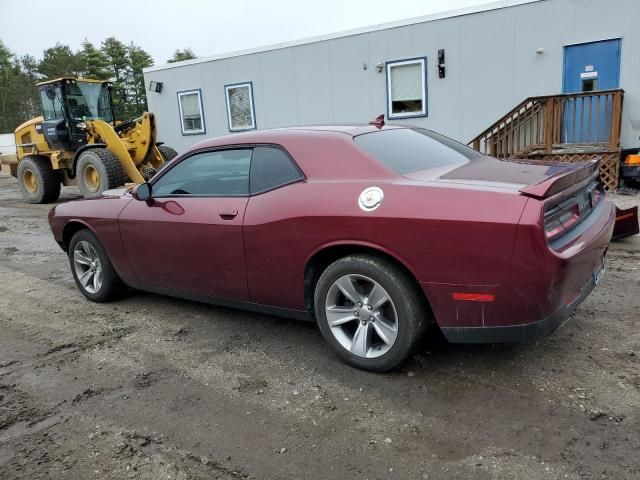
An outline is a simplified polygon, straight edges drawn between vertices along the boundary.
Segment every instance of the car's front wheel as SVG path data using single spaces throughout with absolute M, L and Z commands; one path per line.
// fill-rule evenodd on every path
M 411 354 L 424 332 L 429 317 L 425 301 L 415 282 L 401 268 L 382 258 L 371 255 L 351 255 L 335 261 L 321 275 L 316 286 L 314 303 L 316 317 L 323 336 L 341 358 L 352 366 L 372 371 L 387 371 L 397 366 Z
M 85 297 L 94 302 L 105 302 L 113 299 L 122 291 L 123 285 L 111 263 L 104 248 L 94 233 L 87 229 L 79 230 L 73 237 L 69 245 L 68 254 L 72 273 L 76 284 Z

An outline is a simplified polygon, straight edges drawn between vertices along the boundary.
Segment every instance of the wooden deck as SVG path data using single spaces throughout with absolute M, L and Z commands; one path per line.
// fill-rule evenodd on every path
M 531 97 L 526 99 L 492 125 L 469 142 L 474 149 L 504 160 L 528 158 L 547 161 L 572 162 L 587 160 L 599 157 L 599 165 L 601 178 L 607 190 L 614 190 L 618 187 L 619 167 L 621 116 L 624 91 L 620 89 L 589 92 Z

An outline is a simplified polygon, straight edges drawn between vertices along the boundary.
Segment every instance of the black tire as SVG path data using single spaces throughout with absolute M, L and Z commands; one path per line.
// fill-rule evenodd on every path
M 165 163 L 169 162 L 170 161 L 178 155 L 178 152 L 174 149 L 165 145 L 156 146 L 164 158 Z
M 316 285 L 314 297 L 315 314 L 320 329 L 325 339 L 340 358 L 348 364 L 361 369 L 377 372 L 388 371 L 398 366 L 410 356 L 423 336 L 429 320 L 430 312 L 423 295 L 415 281 L 400 268 L 384 258 L 367 254 L 359 254 L 345 257 L 334 262 L 322 273 Z M 367 358 L 353 354 L 342 345 L 333 334 L 326 317 L 325 302 L 331 287 L 336 281 L 346 275 L 363 276 L 373 280 L 385 289 L 395 307 L 397 335 L 394 343 L 386 353 L 375 358 Z M 355 320 L 358 329 L 361 320 Z
M 19 162 L 17 172 L 17 178 L 22 195 L 27 202 L 37 204 L 55 202 L 59 197 L 61 189 L 61 183 L 60 172 L 52 168 L 50 160 L 43 156 L 31 155 L 25 157 Z
M 117 156 L 105 148 L 99 147 L 85 150 L 79 156 L 76 168 L 76 175 L 78 186 L 82 195 L 88 197 L 98 196 L 106 190 L 123 186 L 125 183 L 125 176 L 119 160 Z
M 94 302 L 100 303 L 109 301 L 118 297 L 125 289 L 124 285 L 113 267 L 103 246 L 94 233 L 87 229 L 83 229 L 74 234 L 70 242 L 68 250 L 69 261 L 72 274 L 77 286 L 86 298 Z M 86 242 L 91 246 L 97 255 L 102 276 L 100 288 L 93 292 L 88 290 L 79 278 L 79 274 L 74 261 L 74 257 L 76 254 L 76 248 L 80 242 Z M 85 267 L 81 264 L 81 268 Z

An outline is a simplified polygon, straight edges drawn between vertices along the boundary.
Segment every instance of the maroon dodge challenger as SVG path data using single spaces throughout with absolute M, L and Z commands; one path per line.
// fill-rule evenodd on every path
M 439 134 L 420 128 L 372 125 L 364 126 L 320 126 L 257 131 L 208 140 L 188 149 L 146 183 L 130 189 L 107 191 L 101 198 L 81 200 L 58 205 L 49 214 L 54 237 L 67 254 L 78 289 L 90 300 L 103 303 L 126 287 L 283 316 L 316 320 L 326 341 L 342 359 L 354 366 L 373 371 L 387 371 L 406 359 L 428 328 L 439 328 L 450 342 L 524 342 L 556 330 L 601 279 L 616 212 L 597 182 L 596 162 L 547 165 L 507 162 L 488 157 Z

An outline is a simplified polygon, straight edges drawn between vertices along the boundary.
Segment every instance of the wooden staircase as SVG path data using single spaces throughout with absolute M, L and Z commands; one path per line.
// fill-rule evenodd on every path
M 622 105 L 624 93 L 622 89 L 589 92 L 529 97 L 468 143 L 475 149 L 497 158 L 508 160 L 527 159 L 536 162 L 576 162 L 600 157 L 599 166 L 601 179 L 607 190 L 615 190 L 618 186 Z

